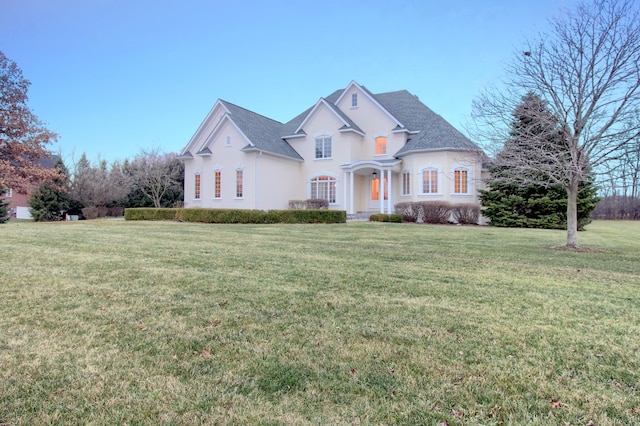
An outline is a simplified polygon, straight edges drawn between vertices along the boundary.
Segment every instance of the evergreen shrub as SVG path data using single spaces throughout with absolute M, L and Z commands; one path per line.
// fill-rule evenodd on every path
M 5 201 L 5 198 L 1 197 L 6 191 L 5 189 L 1 188 L 0 189 L 0 223 L 4 223 L 8 221 L 9 219 L 9 211 L 8 207 L 9 205 L 8 201 Z
M 196 208 L 129 208 L 124 211 L 126 220 L 177 220 L 189 222 L 214 223 L 338 223 L 346 223 L 346 212 L 342 210 L 271 210 L 267 212 L 262 210 L 230 209 Z

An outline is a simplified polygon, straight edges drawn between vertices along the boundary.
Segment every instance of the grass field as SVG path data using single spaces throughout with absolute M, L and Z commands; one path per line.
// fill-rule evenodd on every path
M 594 222 L 578 238 L 590 250 L 578 253 L 551 249 L 564 243 L 565 232 L 358 222 L 339 225 L 208 225 L 166 222 L 98 221 L 43 223 L 13 221 L 0 226 L 2 249 L 0 266 L 0 425 L 64 424 L 250 424 L 267 425 L 290 424 L 462 424 L 617 425 L 640 424 L 640 223 Z

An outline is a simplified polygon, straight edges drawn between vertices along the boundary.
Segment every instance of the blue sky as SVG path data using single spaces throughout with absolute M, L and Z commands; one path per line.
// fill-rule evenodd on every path
M 61 152 L 68 163 L 85 151 L 90 160 L 132 158 L 142 150 L 157 147 L 166 152 L 179 152 L 188 142 L 218 97 L 284 123 L 335 90 L 346 87 L 353 79 L 375 93 L 407 89 L 461 131 L 470 114 L 472 101 L 484 87 L 502 77 L 504 64 L 522 48 L 524 42 L 546 28 L 548 20 L 574 4 L 576 0 L 499 0 L 483 1 L 461 0 L 436 1 L 424 0 L 306 1 L 212 0 L 1 0 L 0 29 L 0 49 L 23 70 L 24 76 L 30 81 L 29 106 L 60 138 L 50 149 Z

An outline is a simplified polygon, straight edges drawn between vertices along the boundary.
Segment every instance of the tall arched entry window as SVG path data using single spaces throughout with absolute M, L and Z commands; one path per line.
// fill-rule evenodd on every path
M 310 182 L 310 198 L 327 199 L 331 205 L 336 203 L 337 181 L 334 177 L 328 176 L 319 176 L 311 179 Z

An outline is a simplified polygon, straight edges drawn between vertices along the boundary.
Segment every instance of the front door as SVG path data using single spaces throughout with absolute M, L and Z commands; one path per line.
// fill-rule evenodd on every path
M 370 192 L 370 200 L 369 207 L 372 209 L 380 210 L 381 193 L 384 192 L 384 200 L 388 200 L 388 191 L 387 178 L 385 177 L 383 182 L 384 191 L 382 190 L 381 185 L 381 181 L 380 177 L 376 175 L 371 177 L 370 184 L 371 191 Z

